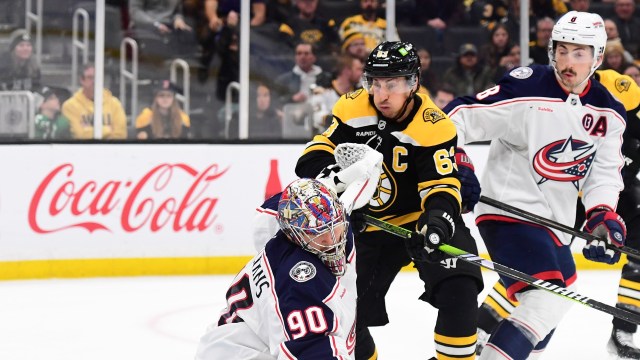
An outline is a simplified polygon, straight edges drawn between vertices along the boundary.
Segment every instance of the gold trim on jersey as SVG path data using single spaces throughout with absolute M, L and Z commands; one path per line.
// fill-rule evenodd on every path
M 423 204 L 428 197 L 434 194 L 439 192 L 443 192 L 447 193 L 451 195 L 457 200 L 459 205 L 461 205 L 461 195 L 459 190 L 461 186 L 460 182 L 457 178 L 451 177 L 441 179 L 423 182 L 418 184 L 418 190 Z
M 632 305 L 640 308 L 640 300 L 624 296 L 620 295 L 618 295 L 617 302 L 621 304 L 623 304 Z
M 327 138 L 327 137 L 316 135 L 311 142 L 309 142 L 304 150 L 302 156 L 312 151 L 317 151 L 315 150 L 330 152 L 328 153 L 333 154 L 335 149 L 336 145 Z
M 470 336 L 464 336 L 458 337 L 446 336 L 436 333 L 434 335 L 435 345 L 435 349 L 438 355 L 438 360 L 447 359 L 456 360 L 463 359 L 467 359 L 471 360 L 475 359 L 476 344 L 477 338 L 477 333 Z

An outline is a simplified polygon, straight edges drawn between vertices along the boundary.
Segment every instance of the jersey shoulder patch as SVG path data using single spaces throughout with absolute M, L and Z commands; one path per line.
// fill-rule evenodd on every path
M 509 72 L 509 76 L 513 77 L 517 79 L 526 79 L 530 77 L 533 73 L 533 69 L 527 66 L 528 67 L 519 67 L 514 69 Z
M 309 262 L 305 261 L 300 261 L 293 266 L 289 272 L 290 277 L 297 282 L 301 282 L 300 283 L 308 281 L 312 279 L 316 276 L 317 272 L 316 266 Z

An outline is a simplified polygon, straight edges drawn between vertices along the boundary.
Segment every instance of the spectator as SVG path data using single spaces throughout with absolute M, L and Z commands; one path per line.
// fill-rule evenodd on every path
M 521 58 L 520 53 L 521 49 L 519 45 L 515 44 L 517 45 L 512 46 L 510 50 L 508 55 L 504 57 L 505 60 L 503 65 L 500 66 L 496 69 L 493 81 L 496 83 L 504 76 L 512 70 L 517 67 L 521 65 Z
M 436 92 L 434 99 L 434 103 L 438 106 L 438 108 L 442 109 L 451 101 L 456 98 L 455 92 L 450 85 L 444 85 L 443 87 L 439 88 Z
M 316 16 L 316 13 L 319 0 L 297 0 L 295 4 L 298 10 L 298 14 L 284 22 L 280 26 L 279 32 L 286 42 L 293 48 L 300 42 L 307 43 L 315 46 L 321 54 L 330 54 L 337 53 L 337 46 L 334 44 L 340 44 L 335 22 L 332 18 L 328 20 Z
M 356 31 L 362 33 L 364 36 L 366 48 L 368 53 L 372 51 L 379 43 L 386 40 L 386 20 L 378 16 L 379 0 L 360 0 L 361 13 L 357 15 L 352 16 L 345 19 L 340 26 L 339 33 L 340 37 L 343 42 L 350 31 Z
M 200 81 L 205 82 L 208 77 L 210 64 L 214 56 L 217 51 L 224 56 L 226 49 L 217 47 L 218 38 L 227 35 L 223 34 L 225 26 L 232 28 L 237 26 L 240 10 L 240 1 L 236 0 L 203 0 L 201 15 L 196 25 L 198 41 L 201 47 L 200 62 L 200 67 L 198 75 Z M 267 9 L 264 0 L 251 0 L 251 26 L 260 26 L 265 23 Z
M 342 95 L 355 90 L 361 87 L 360 83 L 363 72 L 363 63 L 360 59 L 347 55 L 343 55 L 338 58 L 336 67 L 334 71 L 334 77 L 329 88 L 317 87 L 314 91 L 311 101 L 314 113 L 314 127 L 321 132 L 330 124 L 332 110 L 334 105 Z
M 266 8 L 267 8 L 267 21 L 279 24 L 286 22 L 290 18 L 295 15 L 295 8 L 294 10 L 293 0 L 268 0 Z
M 22 29 L 12 32 L 9 50 L 0 57 L 0 90 L 11 91 L 18 91 L 25 90 L 32 91 L 36 90 L 40 87 L 41 73 L 40 68 L 33 56 L 33 48 L 30 34 Z
M 604 22 L 605 29 L 607 36 L 607 41 L 616 41 L 622 44 L 616 24 L 613 20 L 609 19 L 605 19 Z M 625 49 L 624 52 L 624 58 L 626 62 L 632 63 L 634 60 L 633 56 Z
M 494 69 L 499 66 L 503 66 L 507 60 L 508 55 L 511 47 L 512 46 L 507 28 L 504 24 L 498 24 L 489 32 L 489 42 L 482 46 L 480 52 L 481 61 L 490 68 Z
M 306 102 L 310 99 L 311 89 L 317 85 L 326 86 L 330 81 L 330 75 L 322 70 L 321 66 L 315 65 L 316 61 L 315 49 L 311 44 L 305 43 L 300 43 L 295 48 L 295 65 L 292 70 L 278 76 L 275 81 L 279 95 L 280 104 L 293 103 L 301 103 Z
M 624 48 L 620 42 L 616 40 L 611 41 L 607 41 L 603 60 L 602 69 L 611 69 L 616 71 L 619 73 L 623 73 L 624 69 L 629 65 L 624 58 Z
M 582 12 L 589 12 L 590 4 L 590 0 L 570 0 L 569 3 L 571 10 Z
M 470 15 L 472 23 L 481 25 L 490 31 L 498 24 L 503 22 L 507 19 L 509 7 L 509 0 L 474 0 L 470 7 Z
M 492 84 L 493 71 L 479 62 L 478 57 L 478 52 L 476 46 L 470 43 L 466 43 L 461 45 L 455 64 L 445 71 L 442 81 L 451 85 L 455 93 L 459 96 L 471 95 L 484 90 Z
M 624 70 L 624 74 L 630 76 L 640 87 L 640 67 L 637 66 L 639 65 L 631 64 Z
M 168 80 L 162 80 L 156 86 L 154 90 L 154 96 L 152 105 L 142 110 L 136 119 L 135 125 L 136 129 L 136 138 L 140 140 L 157 139 L 185 139 L 189 137 L 190 122 L 190 118 L 180 107 L 175 95 L 179 92 L 176 86 Z
M 537 64 L 548 65 L 549 63 L 548 46 L 552 31 L 555 21 L 548 17 L 543 17 L 536 22 L 536 40 L 529 43 L 529 54 L 532 61 Z
M 420 85 L 426 89 L 427 93 L 429 93 L 435 89 L 439 88 L 440 84 L 439 77 L 431 67 L 431 55 L 429 51 L 425 48 L 420 48 L 417 52 L 420 59 Z
M 45 86 L 36 93 L 36 106 L 37 112 L 35 118 L 35 139 L 52 139 L 61 140 L 70 139 L 71 137 L 69 120 L 60 113 L 61 107 L 60 101 L 55 92 L 50 88 Z
M 267 84 L 260 82 L 252 91 L 250 98 L 255 99 L 255 103 L 250 104 L 248 136 L 251 139 L 266 139 L 273 140 L 282 138 L 282 120 L 283 114 L 273 106 L 271 91 Z M 239 114 L 236 110 L 233 115 L 231 122 L 229 125 L 228 137 L 234 139 L 238 137 L 238 122 Z
M 183 13 L 183 0 L 154 1 L 150 0 L 129 0 L 129 11 L 130 19 L 129 26 L 130 36 L 141 44 L 143 49 L 148 49 L 147 41 L 162 46 L 146 54 L 148 60 L 157 61 L 164 61 L 167 55 L 172 56 L 184 57 L 195 50 L 195 37 L 191 27 L 185 20 Z
M 62 114 L 70 120 L 71 134 L 74 139 L 94 139 L 94 89 L 95 67 L 92 63 L 87 63 L 81 68 L 79 79 L 81 88 L 62 104 Z M 127 128 L 125 112 L 120 102 L 106 87 L 103 91 L 103 116 L 102 139 L 127 139 Z
M 446 1 L 436 0 L 415 0 L 415 15 L 414 22 L 419 24 L 426 25 L 438 31 L 444 31 L 447 27 L 452 26 L 461 25 L 465 23 L 467 19 L 467 14 L 463 0 L 450 0 Z
M 631 54 L 635 58 L 639 58 L 640 28 L 640 20 L 635 15 L 635 5 L 634 0 L 615 0 L 614 9 L 615 15 L 611 18 L 616 24 L 622 44 Z
M 219 52 L 221 60 L 217 79 L 216 96 L 219 100 L 224 101 L 226 96 L 226 90 L 228 85 L 234 81 L 239 81 L 239 36 L 240 38 L 238 23 L 239 25 L 239 13 L 232 11 L 227 14 L 225 19 L 225 23 L 217 37 L 217 48 Z
M 344 38 L 342 42 L 342 52 L 350 55 L 359 59 L 363 62 L 365 61 L 369 53 L 366 47 L 364 35 L 361 33 L 354 30 L 348 30 L 345 34 Z

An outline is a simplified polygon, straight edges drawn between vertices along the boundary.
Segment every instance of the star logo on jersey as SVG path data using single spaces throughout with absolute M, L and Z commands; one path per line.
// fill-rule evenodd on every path
M 315 267 L 312 263 L 305 261 L 300 261 L 291 269 L 289 273 L 292 279 L 300 283 L 308 281 L 315 277 L 317 271 Z
M 432 108 L 428 108 L 424 110 L 423 114 L 423 118 L 425 122 L 429 121 L 433 123 L 435 123 L 441 120 L 445 119 L 445 114 L 440 111 L 436 109 Z
M 570 137 L 568 139 L 560 140 L 551 143 L 545 146 L 537 152 L 533 160 L 533 166 L 535 170 L 542 178 L 537 184 L 541 184 L 549 180 L 564 182 L 572 182 L 577 189 L 579 189 L 579 182 L 588 172 L 595 156 L 595 150 L 593 145 L 581 140 L 577 140 Z

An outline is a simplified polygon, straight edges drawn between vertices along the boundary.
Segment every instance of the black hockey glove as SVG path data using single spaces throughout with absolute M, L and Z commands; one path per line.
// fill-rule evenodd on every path
M 473 164 L 471 160 L 463 149 L 458 147 L 456 149 L 455 158 L 458 170 L 457 177 L 461 184 L 462 212 L 467 213 L 473 211 L 474 207 L 477 203 L 479 201 L 481 189 L 480 184 L 477 178 Z
M 363 211 L 353 210 L 349 218 L 350 223 L 354 236 L 357 236 L 365 231 L 368 225 L 367 225 Z
M 439 245 L 448 243 L 455 231 L 455 223 L 453 217 L 447 213 L 441 210 L 433 210 L 428 213 L 430 214 L 422 213 L 418 221 L 418 231 L 413 234 L 412 238 L 406 241 L 407 250 L 409 254 L 414 261 L 423 262 L 438 263 L 449 256 L 438 249 Z

